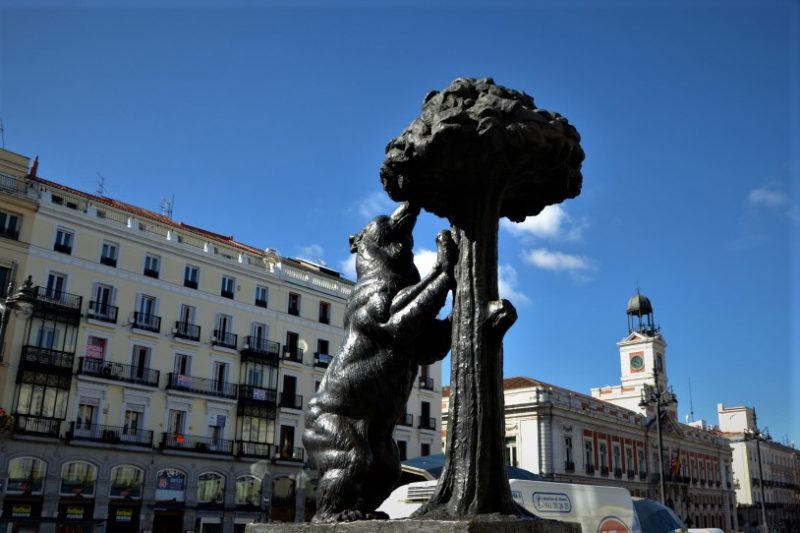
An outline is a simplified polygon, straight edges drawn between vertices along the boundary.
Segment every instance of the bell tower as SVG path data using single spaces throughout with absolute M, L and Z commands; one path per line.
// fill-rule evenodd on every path
M 623 387 L 635 386 L 638 390 L 644 383 L 652 386 L 656 382 L 661 390 L 667 390 L 667 374 L 665 353 L 667 345 L 653 319 L 653 309 L 650 299 L 638 292 L 628 300 L 626 312 L 627 316 L 628 332 L 627 336 L 619 342 L 621 379 Z

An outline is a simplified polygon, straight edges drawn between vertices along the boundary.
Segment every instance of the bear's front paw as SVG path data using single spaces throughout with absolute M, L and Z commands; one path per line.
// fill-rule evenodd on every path
M 452 233 L 448 230 L 441 230 L 436 237 L 437 251 L 437 263 L 441 266 L 442 270 L 451 274 L 458 259 L 458 247 L 453 238 Z

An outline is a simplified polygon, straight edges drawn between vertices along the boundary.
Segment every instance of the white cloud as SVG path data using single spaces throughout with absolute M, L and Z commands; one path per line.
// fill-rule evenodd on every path
M 358 204 L 357 209 L 359 214 L 366 219 L 371 219 L 381 214 L 389 214 L 396 208 L 396 204 L 383 192 L 375 192 L 365 198 Z
M 414 254 L 414 262 L 419 272 L 421 277 L 423 277 L 431 271 L 436 262 L 437 256 L 437 251 L 426 249 L 421 249 Z
M 498 285 L 500 297 L 508 300 L 517 305 L 528 305 L 532 302 L 528 296 L 517 290 L 517 271 L 509 264 L 505 264 L 498 267 Z
M 356 272 L 356 254 L 351 254 L 348 258 L 340 263 L 340 271 L 343 276 L 351 280 L 356 280 L 357 275 Z
M 327 266 L 325 262 L 322 258 L 324 254 L 324 249 L 321 245 L 314 244 L 303 247 L 300 251 L 298 258 L 323 266 Z
M 580 239 L 583 231 L 588 224 L 584 221 L 577 222 L 559 205 L 552 205 L 544 208 L 540 214 L 533 217 L 528 217 L 521 223 L 512 222 L 504 217 L 501 221 L 501 227 L 517 236 L 533 236 L 538 238 L 574 241 Z
M 755 206 L 774 207 L 781 207 L 789 204 L 789 196 L 780 191 L 766 187 L 763 188 L 755 189 L 749 192 L 748 197 L 748 203 Z
M 588 259 L 580 256 L 567 254 L 561 252 L 548 250 L 544 248 L 539 248 L 523 253 L 523 261 L 528 264 L 542 269 L 556 271 L 567 271 L 572 272 L 589 270 L 591 267 Z

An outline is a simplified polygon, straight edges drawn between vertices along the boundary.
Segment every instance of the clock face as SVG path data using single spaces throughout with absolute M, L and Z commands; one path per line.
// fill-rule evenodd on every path
M 644 366 L 644 362 L 642 357 L 638 355 L 631 357 L 630 363 L 632 370 L 636 371 L 641 370 Z

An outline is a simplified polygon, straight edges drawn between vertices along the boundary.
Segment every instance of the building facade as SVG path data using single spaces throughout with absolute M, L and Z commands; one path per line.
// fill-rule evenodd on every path
M 652 307 L 629 325 L 628 335 L 619 343 L 622 385 L 593 389 L 591 396 L 527 377 L 515 377 L 504 380 L 506 451 L 509 463 L 539 474 L 550 480 L 574 483 L 619 486 L 626 488 L 634 496 L 660 500 L 660 476 L 663 471 L 666 503 L 692 527 L 717 527 L 728 530 L 736 527 L 735 498 L 731 475 L 731 451 L 725 439 L 711 431 L 677 422 L 675 405 L 665 405 L 661 411 L 662 454 L 659 454 L 655 408 L 642 404 L 642 391 L 652 386 L 664 391 L 669 387 L 666 376 L 666 342 L 652 323 Z M 443 392 L 443 435 L 446 431 L 449 389 Z
M 775 442 L 757 428 L 755 410 L 748 407 L 726 407 L 722 404 L 718 404 L 719 433 L 729 440 L 733 455 L 733 477 L 736 490 L 737 508 L 740 527 L 746 531 L 758 531 L 765 519 L 770 531 L 792 532 L 800 529 L 800 452 L 794 447 Z
M 84 193 L 37 176 L 26 157 L 0 150 L 0 279 L 4 288 L 31 279 L 32 306 L 28 313 L 6 309 L 0 404 L 5 413 L 0 421 L 0 530 L 67 531 L 240 531 L 250 521 L 302 521 L 314 513 L 315 472 L 308 468 L 301 440 L 305 407 L 342 342 L 344 306 L 354 284 L 328 268 L 248 246 L 234 240 L 113 199 Z M 440 451 L 439 420 L 440 364 L 424 367 L 395 433 L 403 458 Z

